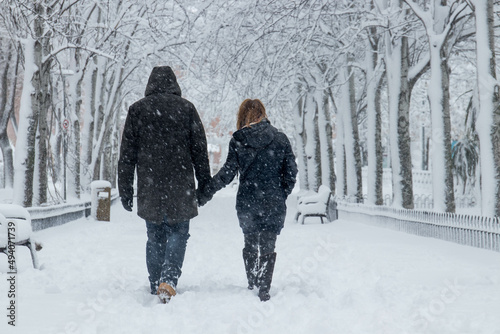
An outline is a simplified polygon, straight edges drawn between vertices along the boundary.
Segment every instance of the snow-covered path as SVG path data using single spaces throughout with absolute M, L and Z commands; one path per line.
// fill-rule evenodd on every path
M 149 295 L 145 258 L 145 224 L 136 214 L 127 212 L 118 204 L 112 207 L 112 222 L 106 223 L 84 219 L 35 233 L 45 245 L 39 255 L 43 270 L 31 270 L 28 254 L 18 250 L 17 309 L 16 328 L 7 326 L 7 281 L 5 258 L 0 254 L 0 308 L 4 310 L 1 318 L 0 333 L 134 333 L 381 333 L 473 333 L 500 334 L 500 254 L 369 226 L 354 222 L 340 221 L 323 225 L 314 220 L 298 225 L 293 223 L 293 203 L 290 208 L 285 227 L 278 239 L 277 248 L 278 255 L 270 302 L 260 303 L 255 292 L 247 291 L 241 252 L 243 240 L 234 209 L 234 189 L 224 189 L 209 203 L 191 223 L 191 234 L 177 296 L 167 305 L 158 304 L 155 296 Z

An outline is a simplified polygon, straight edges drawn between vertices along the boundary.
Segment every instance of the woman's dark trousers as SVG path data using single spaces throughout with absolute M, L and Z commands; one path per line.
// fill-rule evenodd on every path
M 248 288 L 253 290 L 254 286 L 259 288 L 259 296 L 262 301 L 267 301 L 270 297 L 269 293 L 271 285 L 275 262 L 276 259 L 275 246 L 277 234 L 271 231 L 264 230 L 257 232 L 244 234 L 244 239 L 245 245 L 243 251 L 243 256 L 248 282 Z

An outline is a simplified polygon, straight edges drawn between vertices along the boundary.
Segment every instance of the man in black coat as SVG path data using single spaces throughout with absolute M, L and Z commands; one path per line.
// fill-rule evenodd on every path
M 145 97 L 130 106 L 124 128 L 118 170 L 118 185 L 123 207 L 131 212 L 133 204 L 133 194 L 134 172 L 137 171 L 137 214 L 146 221 L 148 239 L 146 247 L 146 259 L 151 287 L 151 293 L 158 294 L 163 302 L 167 302 L 174 295 L 178 279 L 180 275 L 189 234 L 189 220 L 198 214 L 196 197 L 195 176 L 198 182 L 198 187 L 203 188 L 210 180 L 210 170 L 204 128 L 196 109 L 192 103 L 181 97 L 181 90 L 170 66 L 154 67 L 150 76 L 145 93 Z

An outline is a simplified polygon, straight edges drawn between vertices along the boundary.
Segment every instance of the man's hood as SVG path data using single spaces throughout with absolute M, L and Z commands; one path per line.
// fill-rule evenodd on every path
M 239 142 L 243 144 L 243 146 L 248 146 L 254 148 L 262 148 L 266 146 L 272 142 L 277 132 L 277 129 L 273 127 L 267 119 L 265 119 L 260 122 L 256 124 L 243 128 L 237 131 L 233 135 L 234 139 Z
M 181 91 L 180 87 L 177 82 L 176 77 L 172 69 L 168 66 L 162 66 L 158 67 L 154 67 L 149 78 L 145 93 L 145 97 L 153 94 L 164 93 L 173 94 L 181 96 Z

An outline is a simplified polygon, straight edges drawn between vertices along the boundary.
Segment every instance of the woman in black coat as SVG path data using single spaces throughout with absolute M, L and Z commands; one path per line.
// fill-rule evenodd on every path
M 246 99 L 240 106 L 237 119 L 237 130 L 233 135 L 229 145 L 227 160 L 221 170 L 217 173 L 204 191 L 198 194 L 200 206 L 212 197 L 214 193 L 230 183 L 239 172 L 239 183 L 240 183 L 237 195 L 236 208 L 240 226 L 244 234 L 244 241 L 243 256 L 249 286 L 249 290 L 259 286 L 259 296 L 262 301 L 267 301 L 270 297 L 269 292 L 276 258 L 275 247 L 276 240 L 283 226 L 286 213 L 286 199 L 291 192 L 296 182 L 297 167 L 290 143 L 286 135 L 280 132 L 268 122 L 264 105 L 257 99 Z

